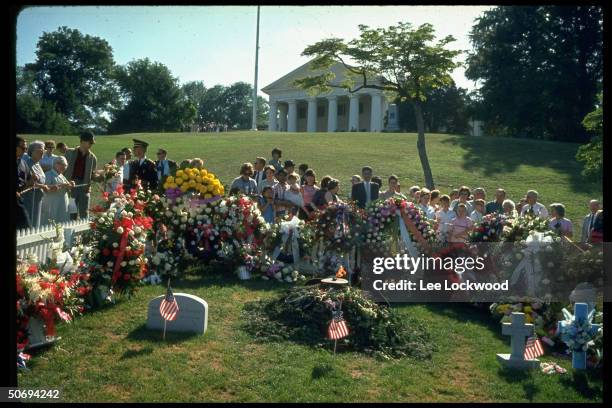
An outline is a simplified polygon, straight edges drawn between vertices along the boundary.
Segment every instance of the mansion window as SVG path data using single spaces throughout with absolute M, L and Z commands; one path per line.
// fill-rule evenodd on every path
M 318 106 L 317 109 L 317 117 L 324 117 L 325 115 L 325 106 Z
M 346 105 L 344 104 L 338 104 L 337 108 L 337 112 L 338 116 L 345 116 L 346 112 Z
M 305 119 L 307 115 L 307 108 L 305 107 L 298 107 L 298 119 Z

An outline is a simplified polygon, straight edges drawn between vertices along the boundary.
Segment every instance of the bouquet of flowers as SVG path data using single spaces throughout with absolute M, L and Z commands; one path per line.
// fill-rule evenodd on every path
M 368 247 L 384 252 L 399 253 L 400 222 L 405 222 L 397 217 L 403 212 L 407 215 L 408 219 L 412 221 L 421 237 L 417 237 L 409 230 L 407 230 L 410 235 L 411 240 L 418 246 L 422 237 L 425 242 L 432 243 L 435 239 L 435 234 L 431 224 L 422 212 L 420 208 L 413 203 L 401 197 L 394 196 L 387 199 L 374 201 L 366 208 L 367 220 L 365 243 Z
M 122 196 L 105 212 L 94 217 L 91 223 L 90 239 L 93 247 L 91 254 L 94 273 L 94 281 L 96 285 L 103 285 L 122 293 L 133 294 L 142 279 L 147 273 L 147 261 L 144 255 L 145 244 L 153 223 L 152 219 L 143 214 L 144 204 L 134 203 Z M 122 202 L 122 200 L 128 200 L 129 206 Z M 126 209 L 133 209 L 133 212 Z
M 492 315 L 502 323 L 511 322 L 511 314 L 514 312 L 520 312 L 525 314 L 525 322 L 534 324 L 536 333 L 547 342 L 550 342 L 549 338 L 554 336 L 555 329 L 560 312 L 560 305 L 556 303 L 545 302 L 537 299 L 529 298 L 519 298 L 517 299 L 507 299 L 490 305 L 489 309 Z
M 183 193 L 191 192 L 199 195 L 205 199 L 210 199 L 224 194 L 224 187 L 214 173 L 210 172 L 205 169 L 192 167 L 192 168 L 179 169 L 174 176 L 167 177 L 163 186 L 166 191 L 170 190 L 170 194 L 174 195 L 177 188 Z
M 469 233 L 469 242 L 496 242 L 500 241 L 505 223 L 506 223 L 506 217 L 497 213 L 492 213 L 484 216 L 481 222 L 477 223 L 474 227 L 473 231 Z
M 72 321 L 73 317 L 85 310 L 82 305 L 83 299 L 78 296 L 75 289 L 81 277 L 78 273 L 67 276 L 62 275 L 59 269 L 50 265 L 39 266 L 26 261 L 18 260 L 16 274 L 17 308 L 17 339 L 18 349 L 24 349 L 28 342 L 28 336 L 27 331 L 28 323 L 31 318 L 39 318 L 44 323 L 46 336 L 55 337 L 55 324 L 58 320 L 68 322 Z
M 524 241 L 532 231 L 541 232 L 545 232 L 549 231 L 548 221 L 535 216 L 528 216 L 507 219 L 507 221 L 504 225 L 502 232 L 502 241 L 509 242 Z
M 295 217 L 292 220 L 279 222 L 269 225 L 268 229 L 264 238 L 264 246 L 266 251 L 271 254 L 280 249 L 281 254 L 288 256 L 293 256 L 293 236 L 297 236 L 297 242 L 298 246 L 297 251 L 301 259 L 306 260 L 310 260 L 310 255 L 314 244 L 315 232 L 312 225 Z M 298 259 L 294 259 L 293 262 L 299 261 Z M 286 240 L 284 237 L 286 234 Z
M 596 327 L 592 325 L 595 309 L 592 309 L 586 319 L 578 319 L 565 308 L 562 310 L 565 320 L 559 322 L 557 335 L 562 342 L 565 343 L 570 351 L 587 351 L 590 347 L 595 345 L 595 341 L 598 337 L 603 336 L 603 326 Z
M 332 251 L 348 251 L 363 244 L 364 225 L 363 221 L 364 217 L 363 211 L 351 203 L 332 203 L 322 211 L 318 212 L 316 218 L 310 221 L 315 232 L 315 238 L 324 249 L 323 252 Z
M 278 260 L 272 261 L 269 257 L 265 257 L 261 263 L 260 268 L 262 275 L 262 279 L 267 280 L 275 280 L 281 282 L 295 283 L 296 282 L 306 280 L 305 276 L 301 274 L 290 265 Z

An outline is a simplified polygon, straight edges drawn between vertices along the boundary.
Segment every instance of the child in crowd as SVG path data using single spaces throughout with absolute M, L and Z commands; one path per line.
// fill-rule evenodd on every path
M 474 209 L 470 215 L 470 217 L 469 217 L 474 223 L 478 223 L 482 221 L 484 215 L 485 209 L 485 203 L 483 199 L 475 199 L 474 202 Z
M 259 198 L 259 208 L 265 221 L 268 223 L 275 223 L 275 215 L 273 191 L 272 187 L 267 186 L 263 188 L 262 194 Z
M 289 188 L 285 193 L 285 200 L 289 201 L 295 205 L 292 209 L 293 214 L 295 215 L 298 209 L 304 207 L 304 202 L 300 186 L 298 181 L 300 177 L 296 172 L 290 173 L 287 177 Z
M 467 204 L 459 202 L 456 207 L 456 211 L 457 215 L 455 219 L 452 220 L 451 225 L 449 232 L 449 237 L 448 242 L 453 243 L 462 243 L 466 242 L 468 235 L 473 226 L 473 222 L 467 215 Z
M 300 185 L 304 185 L 305 183 L 305 174 L 308 169 L 309 169 L 308 164 L 303 163 L 298 166 L 298 172 L 300 176 Z
M 450 209 L 450 197 L 447 195 L 442 195 L 439 201 L 441 209 L 436 212 L 436 223 L 437 235 L 440 242 L 446 242 L 451 223 L 456 217 L 456 213 Z

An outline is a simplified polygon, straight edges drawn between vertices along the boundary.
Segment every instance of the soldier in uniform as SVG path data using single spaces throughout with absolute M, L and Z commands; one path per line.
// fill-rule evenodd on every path
M 158 178 L 156 166 L 154 162 L 146 157 L 146 151 L 149 143 L 136 139 L 133 139 L 134 143 L 133 153 L 136 158 L 129 165 L 129 184 L 131 189 L 135 187 L 136 180 L 140 180 L 141 184 L 144 189 L 155 190 L 158 184 Z

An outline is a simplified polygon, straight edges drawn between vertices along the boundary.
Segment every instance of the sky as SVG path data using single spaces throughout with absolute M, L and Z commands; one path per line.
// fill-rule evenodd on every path
M 83 33 L 104 38 L 112 47 L 116 63 L 121 64 L 145 57 L 165 64 L 182 83 L 200 79 L 208 88 L 217 84 L 228 85 L 238 81 L 253 83 L 254 78 L 256 18 L 257 6 L 50 6 L 25 8 L 17 17 L 16 60 L 18 65 L 35 62 L 37 41 L 44 32 L 51 32 L 62 26 L 77 29 Z M 475 19 L 492 6 L 261 6 L 260 25 L 258 91 L 260 95 L 265 96 L 260 89 L 307 62 L 308 58 L 299 56 L 305 47 L 325 38 L 336 37 L 349 40 L 359 36 L 358 24 L 364 24 L 373 28 L 386 27 L 401 22 L 409 22 L 416 26 L 427 22 L 434 26 L 438 39 L 451 34 L 457 40 L 448 48 L 466 50 L 471 48 L 468 36 Z M 458 86 L 472 90 L 476 84 L 464 77 L 464 68 L 457 68 L 452 75 Z

